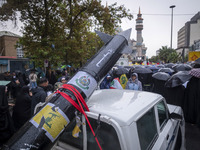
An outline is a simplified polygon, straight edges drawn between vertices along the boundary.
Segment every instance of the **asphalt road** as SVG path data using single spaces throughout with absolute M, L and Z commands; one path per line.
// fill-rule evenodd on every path
M 186 150 L 200 150 L 200 128 L 199 128 L 195 125 L 194 125 L 187 123 L 185 125 L 185 132 L 186 146 Z

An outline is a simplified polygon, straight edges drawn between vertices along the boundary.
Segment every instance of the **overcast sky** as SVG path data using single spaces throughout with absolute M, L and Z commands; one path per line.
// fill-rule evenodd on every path
M 123 5 L 128 9 L 130 9 L 130 12 L 134 15 L 134 19 L 130 21 L 127 19 L 123 19 L 122 23 L 121 25 L 123 30 L 127 29 L 132 28 L 132 32 L 131 37 L 132 38 L 136 40 L 135 19 L 137 18 L 137 14 L 140 6 L 143 19 L 143 26 L 144 28 L 142 32 L 143 36 L 144 43 L 147 48 L 147 56 L 150 57 L 154 55 L 156 55 L 156 50 L 157 50 L 163 46 L 167 46 L 170 47 L 171 31 L 171 8 L 168 7 L 175 4 L 176 6 L 173 10 L 174 14 L 173 25 L 173 43 L 172 47 L 176 49 L 177 47 L 177 33 L 180 28 L 184 26 L 186 22 L 190 20 L 199 10 L 200 12 L 200 0 L 103 0 L 102 1 L 105 6 L 106 2 L 110 5 L 112 3 L 117 2 L 118 5 Z M 192 15 L 187 15 L 190 14 Z
M 144 43 L 147 48 L 147 56 L 150 57 L 156 55 L 156 51 L 163 46 L 167 46 L 170 47 L 171 29 L 171 8 L 168 6 L 175 5 L 177 6 L 173 9 L 174 14 L 173 25 L 173 43 L 172 47 L 176 49 L 177 47 L 177 33 L 180 28 L 184 26 L 185 23 L 191 19 L 200 9 L 200 0 L 103 0 L 101 1 L 105 6 L 107 1 L 108 5 L 117 2 L 118 5 L 124 5 L 128 9 L 130 9 L 130 12 L 134 15 L 134 19 L 130 20 L 123 18 L 121 26 L 123 30 L 127 29 L 132 28 L 131 38 L 136 40 L 135 19 L 137 18 L 137 14 L 140 6 L 143 19 L 143 24 L 144 28 L 142 32 L 143 36 Z M 20 34 L 20 24 L 17 28 L 13 28 L 13 24 L 12 26 L 10 21 L 7 26 L 9 27 L 0 26 L 0 31 L 7 30 L 15 33 Z

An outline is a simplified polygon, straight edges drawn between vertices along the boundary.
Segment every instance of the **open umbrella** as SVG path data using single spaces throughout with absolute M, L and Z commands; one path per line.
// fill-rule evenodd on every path
M 157 71 L 160 72 L 173 73 L 175 71 L 170 68 L 161 68 Z
M 167 81 L 170 77 L 171 76 L 167 73 L 163 72 L 158 72 L 154 74 L 153 73 L 152 77 L 159 80 Z
M 0 81 L 0 85 L 6 86 L 7 85 L 12 81 L 8 81 L 2 80 Z
M 34 68 L 30 69 L 31 72 L 36 72 L 38 71 Z
M 175 70 L 174 71 L 178 72 L 179 71 L 188 71 L 192 69 L 192 67 L 190 65 L 186 64 L 179 64 L 175 65 L 171 68 Z
M 156 66 L 159 68 L 165 68 L 165 66 L 161 64 Z
M 115 70 L 115 74 L 118 75 L 127 74 L 128 73 L 128 69 L 124 68 L 119 68 Z
M 200 78 L 200 68 L 194 68 L 188 73 L 191 75 L 197 78 Z
M 171 68 L 175 65 L 173 63 L 170 63 L 163 65 L 167 68 Z
M 176 73 L 170 77 L 167 81 L 165 85 L 167 87 L 175 87 L 181 85 L 187 81 L 190 80 L 191 76 L 192 77 L 189 73 L 189 71 L 180 71 Z
M 148 73 L 152 73 L 152 71 L 150 69 L 146 68 L 136 68 L 132 71 L 135 73 L 139 73 L 143 74 Z
M 158 72 L 159 68 L 153 65 L 154 66 L 147 66 L 145 67 L 149 69 L 154 73 Z

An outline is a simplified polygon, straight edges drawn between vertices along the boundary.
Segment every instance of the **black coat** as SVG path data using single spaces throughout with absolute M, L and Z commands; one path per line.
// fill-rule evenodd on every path
M 12 88 L 12 92 L 13 98 L 16 98 L 20 93 L 22 86 L 21 84 L 17 84 L 14 82 L 13 81 Z
M 167 103 L 170 104 L 182 107 L 184 101 L 184 97 L 185 87 L 182 85 L 176 87 L 170 88 L 165 87 L 164 90 L 165 90 L 164 92 L 164 96 L 166 100 Z
M 13 109 L 13 113 L 12 117 L 14 122 L 15 127 L 17 130 L 27 121 L 31 118 L 31 101 L 32 101 L 30 96 L 29 95 L 29 88 L 28 86 L 24 86 L 22 89 L 22 90 L 21 94 L 17 97 L 15 105 Z M 26 87 L 26 91 L 24 90 Z
M 0 86 L 0 146 L 6 142 L 12 135 L 15 131 L 12 119 L 10 115 L 8 103 L 7 98 L 5 92 L 5 86 Z
M 152 92 L 160 94 L 163 96 L 164 96 L 165 90 L 165 85 L 166 81 L 155 79 L 153 77 L 153 91 Z
M 44 88 L 45 87 L 38 87 L 40 86 L 37 87 L 33 89 L 32 90 L 33 96 L 32 96 L 31 111 L 31 115 L 35 114 L 34 113 L 34 109 L 36 105 L 40 102 L 45 102 L 45 100 L 47 96 L 47 94 Z
M 186 89 L 185 94 L 183 107 L 184 113 L 185 118 L 186 122 L 191 122 L 189 123 L 197 124 L 200 128 L 200 79 L 195 77 L 192 77 L 188 83 Z

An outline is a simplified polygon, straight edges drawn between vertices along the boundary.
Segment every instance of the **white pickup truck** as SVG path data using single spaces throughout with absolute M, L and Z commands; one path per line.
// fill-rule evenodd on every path
M 185 149 L 185 124 L 181 107 L 171 105 L 167 105 L 163 97 L 160 95 L 153 93 L 140 91 L 126 90 L 111 90 L 96 90 L 87 102 L 90 112 L 87 112 L 87 115 L 93 128 L 95 131 L 100 144 L 103 150 L 144 150 L 148 149 L 159 150 L 174 150 Z M 87 150 L 98 150 L 99 148 L 94 138 L 88 125 L 83 125 L 80 127 L 81 131 L 78 137 L 74 138 L 72 135 L 72 131 L 76 124 L 76 122 L 74 119 L 69 126 L 56 143 L 52 149 L 55 150 L 76 150 L 80 149 Z M 80 115 L 81 120 L 83 121 L 84 117 Z

